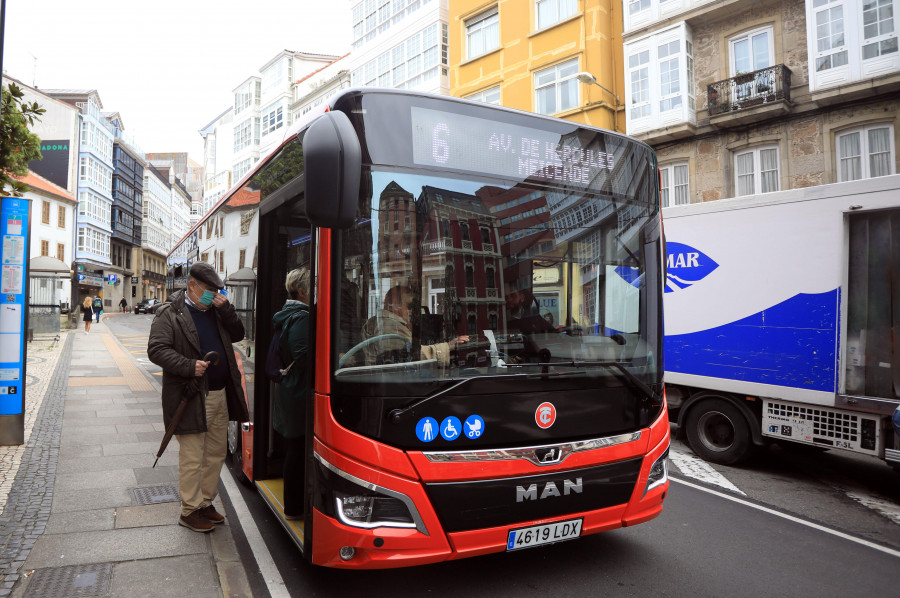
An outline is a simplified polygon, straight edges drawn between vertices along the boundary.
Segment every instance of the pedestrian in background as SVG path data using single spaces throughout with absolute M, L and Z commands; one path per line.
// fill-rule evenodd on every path
M 123 297 L 120 302 L 120 307 L 122 311 L 123 312 L 127 312 L 127 308 L 128 304 L 127 305 L 127 300 Z
M 308 351 L 309 321 L 309 296 L 310 274 L 308 268 L 302 267 L 287 273 L 285 285 L 289 297 L 281 310 L 273 316 L 274 329 L 280 330 L 279 352 L 281 359 L 283 376 L 275 391 L 273 422 L 274 428 L 285 440 L 285 455 L 283 463 L 283 476 L 284 486 L 283 501 L 285 518 L 292 520 L 299 519 L 303 516 L 305 475 L 305 438 L 308 373 L 304 364 Z
M 84 325 L 84 333 L 89 334 L 90 329 L 93 318 L 93 306 L 92 308 L 93 301 L 91 296 L 87 296 L 84 300 L 81 309 L 83 317 Z
M 163 369 L 162 400 L 164 423 L 167 430 L 184 393 L 196 387 L 195 395 L 189 397 L 184 412 L 173 431 L 179 443 L 179 489 L 181 497 L 181 513 L 178 523 L 196 532 L 211 532 L 215 524 L 224 522 L 224 518 L 212 504 L 217 495 L 217 488 L 227 449 L 227 428 L 229 420 L 243 422 L 250 420 L 241 381 L 241 376 L 232 344 L 244 338 L 244 328 L 233 307 L 219 290 L 225 286 L 212 266 L 204 262 L 197 262 L 190 268 L 187 288 L 176 291 L 157 311 L 151 326 L 148 347 L 148 358 Z M 217 363 L 201 360 L 211 350 L 220 355 Z
M 99 323 L 100 319 L 100 315 L 102 314 L 102 300 L 100 297 L 96 297 L 93 302 L 94 314 L 96 318 L 96 322 Z

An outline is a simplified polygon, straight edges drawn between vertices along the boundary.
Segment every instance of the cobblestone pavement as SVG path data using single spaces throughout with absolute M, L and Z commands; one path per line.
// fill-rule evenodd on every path
M 172 442 L 155 470 L 151 465 L 163 433 L 158 381 L 146 374 L 101 321 L 86 336 L 81 330 L 63 331 L 58 340 L 35 340 L 27 346 L 25 445 L 0 448 L 0 598 L 48 598 L 77 596 L 215 598 L 226 596 L 251 596 L 243 567 L 236 552 L 228 520 L 211 534 L 197 534 L 177 525 L 180 504 L 177 500 L 177 442 Z M 168 498 L 150 505 L 140 500 L 143 494 L 168 486 Z M 100 583 L 99 589 L 82 587 L 88 578 Z

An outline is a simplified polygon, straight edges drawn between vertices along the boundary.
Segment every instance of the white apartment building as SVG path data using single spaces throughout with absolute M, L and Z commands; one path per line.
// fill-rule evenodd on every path
M 443 94 L 449 94 L 448 57 L 448 0 L 360 0 L 352 3 L 352 51 L 350 63 L 351 82 L 354 87 L 364 86 L 391 87 Z
M 293 88 L 296 81 L 304 78 L 338 60 L 337 56 L 282 50 L 261 67 L 258 75 L 251 75 L 232 90 L 234 105 L 199 131 L 205 142 L 204 151 L 205 174 L 203 208 L 205 213 L 215 205 L 224 193 L 240 180 L 256 163 L 279 145 L 292 122 L 291 106 L 296 102 Z
M 293 101 L 290 106 L 291 121 L 295 122 L 313 109 L 323 104 L 331 97 L 341 90 L 350 87 L 349 58 L 349 54 L 341 57 L 320 69 L 295 82 L 293 89 Z
M 234 108 L 228 108 L 212 121 L 201 129 L 199 133 L 204 140 L 203 185 L 202 214 L 206 214 L 232 185 L 232 173 L 231 166 L 234 146 L 232 142 Z
M 170 248 L 175 246 L 185 235 L 191 226 L 191 197 L 187 190 L 186 186 L 175 176 L 171 186 L 171 203 L 172 223 Z
M 172 245 L 172 193 L 168 178 L 150 164 L 144 171 L 143 210 L 141 245 L 143 249 L 152 251 L 163 256 L 167 254 Z

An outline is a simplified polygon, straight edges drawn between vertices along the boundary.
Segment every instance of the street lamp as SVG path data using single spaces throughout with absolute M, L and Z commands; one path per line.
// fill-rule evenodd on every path
M 576 78 L 581 82 L 589 85 L 593 84 L 608 92 L 616 98 L 616 108 L 619 104 L 619 96 L 607 88 L 599 84 L 596 79 L 595 76 L 590 73 L 586 72 L 580 72 L 576 74 Z

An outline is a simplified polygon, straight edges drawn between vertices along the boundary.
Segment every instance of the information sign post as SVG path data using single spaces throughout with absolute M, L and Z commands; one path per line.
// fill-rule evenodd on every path
M 2 197 L 0 207 L 0 235 L 2 239 L 2 280 L 0 284 L 0 445 L 18 445 L 24 443 L 25 371 L 26 355 L 25 333 L 27 329 L 28 295 L 27 275 L 28 259 L 28 236 L 30 225 L 30 201 L 20 198 Z

